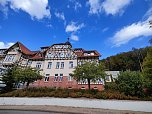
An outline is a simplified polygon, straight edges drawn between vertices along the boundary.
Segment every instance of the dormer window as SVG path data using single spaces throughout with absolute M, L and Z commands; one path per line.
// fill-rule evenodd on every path
M 92 55 L 94 55 L 93 51 L 91 54 Z
M 37 63 L 36 66 L 36 68 L 40 69 L 42 64 L 43 63 Z
M 85 53 L 84 52 L 84 56 L 87 56 L 89 54 Z

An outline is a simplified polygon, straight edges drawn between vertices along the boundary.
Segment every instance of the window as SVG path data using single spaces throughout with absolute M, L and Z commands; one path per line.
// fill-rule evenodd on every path
M 73 61 L 70 61 L 69 64 L 69 68 L 73 68 Z
M 58 81 L 58 74 L 55 74 L 54 81 Z
M 45 82 L 48 82 L 49 80 L 49 74 L 46 74 L 45 78 L 44 79 Z
M 80 88 L 84 90 L 85 88 L 86 87 L 82 87 Z
M 14 55 L 8 55 L 5 57 L 5 61 L 13 61 L 15 57 Z
M 68 77 L 68 81 L 72 81 L 73 80 L 72 76 L 69 75 Z
M 64 62 L 61 62 L 61 69 L 65 68 L 64 67 Z
M 91 54 L 92 55 L 94 55 L 93 51 Z
M 36 66 L 36 68 L 40 69 L 41 67 L 41 63 L 37 63 Z
M 60 74 L 59 82 L 60 81 L 64 80 L 63 79 L 63 74 Z
M 32 61 L 28 61 L 28 65 L 31 65 L 32 63 Z
M 105 79 L 108 83 L 109 82 L 111 81 L 111 78 L 110 80 L 111 76 L 106 76 Z
M 95 87 L 94 86 L 94 90 L 97 90 L 99 88 Z
M 60 63 L 61 62 L 57 62 L 56 65 L 56 69 L 59 69 Z
M 72 87 L 68 87 L 68 89 L 72 89 Z
M 51 69 L 52 63 L 53 62 L 48 62 L 48 67 L 46 68 Z
M 99 80 L 98 78 L 98 83 L 102 84 L 103 82 L 101 78 Z

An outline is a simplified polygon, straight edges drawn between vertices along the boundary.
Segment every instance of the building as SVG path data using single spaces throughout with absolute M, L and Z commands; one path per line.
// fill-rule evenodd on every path
M 58 87 L 64 88 L 75 89 L 73 88 L 82 89 L 86 89 L 88 88 L 86 80 L 81 80 L 83 81 L 78 82 L 72 78 L 69 74 L 72 73 L 76 66 L 79 64 L 81 65 L 84 61 L 92 61 L 99 62 L 99 60 L 100 54 L 95 50 L 85 50 L 81 48 L 77 48 L 73 49 L 71 44 L 68 40 L 67 42 L 63 43 L 54 44 L 50 46 L 41 47 L 41 51 L 32 51 L 30 50 L 20 42 L 15 43 L 14 45 L 7 49 L 0 49 L 4 51 L 0 54 L 3 55 L 2 59 L 0 60 L 1 62 L 1 67 L 8 68 L 8 67 L 12 67 L 14 65 L 19 65 L 22 67 L 30 67 L 37 68 L 44 77 L 42 80 L 38 80 L 31 84 L 29 85 L 31 86 L 38 87 L 43 86 L 60 88 Z M 95 83 L 91 82 L 91 88 L 93 89 L 97 89 L 102 90 L 103 88 L 103 83 L 102 79 L 97 79 L 99 80 Z
M 114 82 L 116 78 L 117 78 L 120 73 L 120 71 L 105 71 L 106 75 L 105 80 L 107 82 Z

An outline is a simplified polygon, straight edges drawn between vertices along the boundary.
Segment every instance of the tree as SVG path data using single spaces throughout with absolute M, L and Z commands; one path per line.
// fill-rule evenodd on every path
M 93 81 L 97 81 L 95 80 L 99 79 L 103 78 L 103 80 L 105 75 L 104 73 L 103 66 L 102 64 L 98 64 L 94 62 L 85 62 L 84 64 L 80 65 L 78 65 L 71 75 L 73 77 L 78 81 L 85 80 L 87 79 L 89 91 L 90 89 L 90 82 Z
M 120 92 L 124 92 L 126 95 L 137 96 L 141 97 L 143 94 L 144 83 L 144 79 L 140 72 L 134 71 L 126 71 L 124 72 L 120 72 L 120 75 L 119 73 L 117 80 L 116 78 L 116 83 L 118 86 L 118 88 Z
M 147 47 L 138 49 L 133 48 L 133 50 L 128 52 L 124 52 L 113 56 L 108 57 L 105 59 L 101 60 L 105 65 L 104 64 L 105 68 L 106 69 L 113 71 L 124 71 L 128 70 L 133 71 L 141 71 L 142 67 L 142 64 L 144 59 L 147 55 L 147 53 L 150 48 L 152 49 L 152 47 Z
M 15 82 L 13 71 L 16 69 L 16 65 L 15 67 L 9 68 L 6 70 L 2 76 L 2 80 L 6 85 L 5 90 L 8 91 L 12 90 L 13 87 Z
M 15 77 L 16 82 L 21 83 L 19 82 L 24 83 L 26 83 L 26 87 L 28 88 L 29 84 L 37 80 L 42 79 L 42 77 L 39 72 L 35 69 L 29 67 L 25 68 L 19 68 L 19 67 L 14 71 Z
M 144 60 L 143 65 L 143 75 L 147 78 L 152 81 L 152 49 L 149 49 L 148 54 L 147 52 L 147 56 Z
M 142 67 L 141 58 L 143 61 L 143 57 L 140 51 L 141 50 L 135 49 L 137 48 L 132 48 L 133 51 L 136 55 L 138 59 L 140 67 L 140 71 L 144 70 L 143 69 Z
M 20 83 L 24 83 L 22 84 L 26 83 L 26 87 L 28 88 L 29 84 L 39 79 L 42 79 L 42 77 L 37 70 L 29 67 L 25 68 L 23 68 L 15 66 L 16 67 L 9 68 L 4 74 L 2 78 L 2 80 L 6 85 L 7 90 L 11 90 L 13 88 L 14 84 Z

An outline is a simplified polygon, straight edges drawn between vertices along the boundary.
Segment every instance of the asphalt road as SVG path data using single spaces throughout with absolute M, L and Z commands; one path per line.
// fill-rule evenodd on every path
M 22 111 L 8 110 L 0 110 L 0 114 L 66 114 L 68 113 L 64 113 L 52 112 L 47 112 L 33 111 Z

